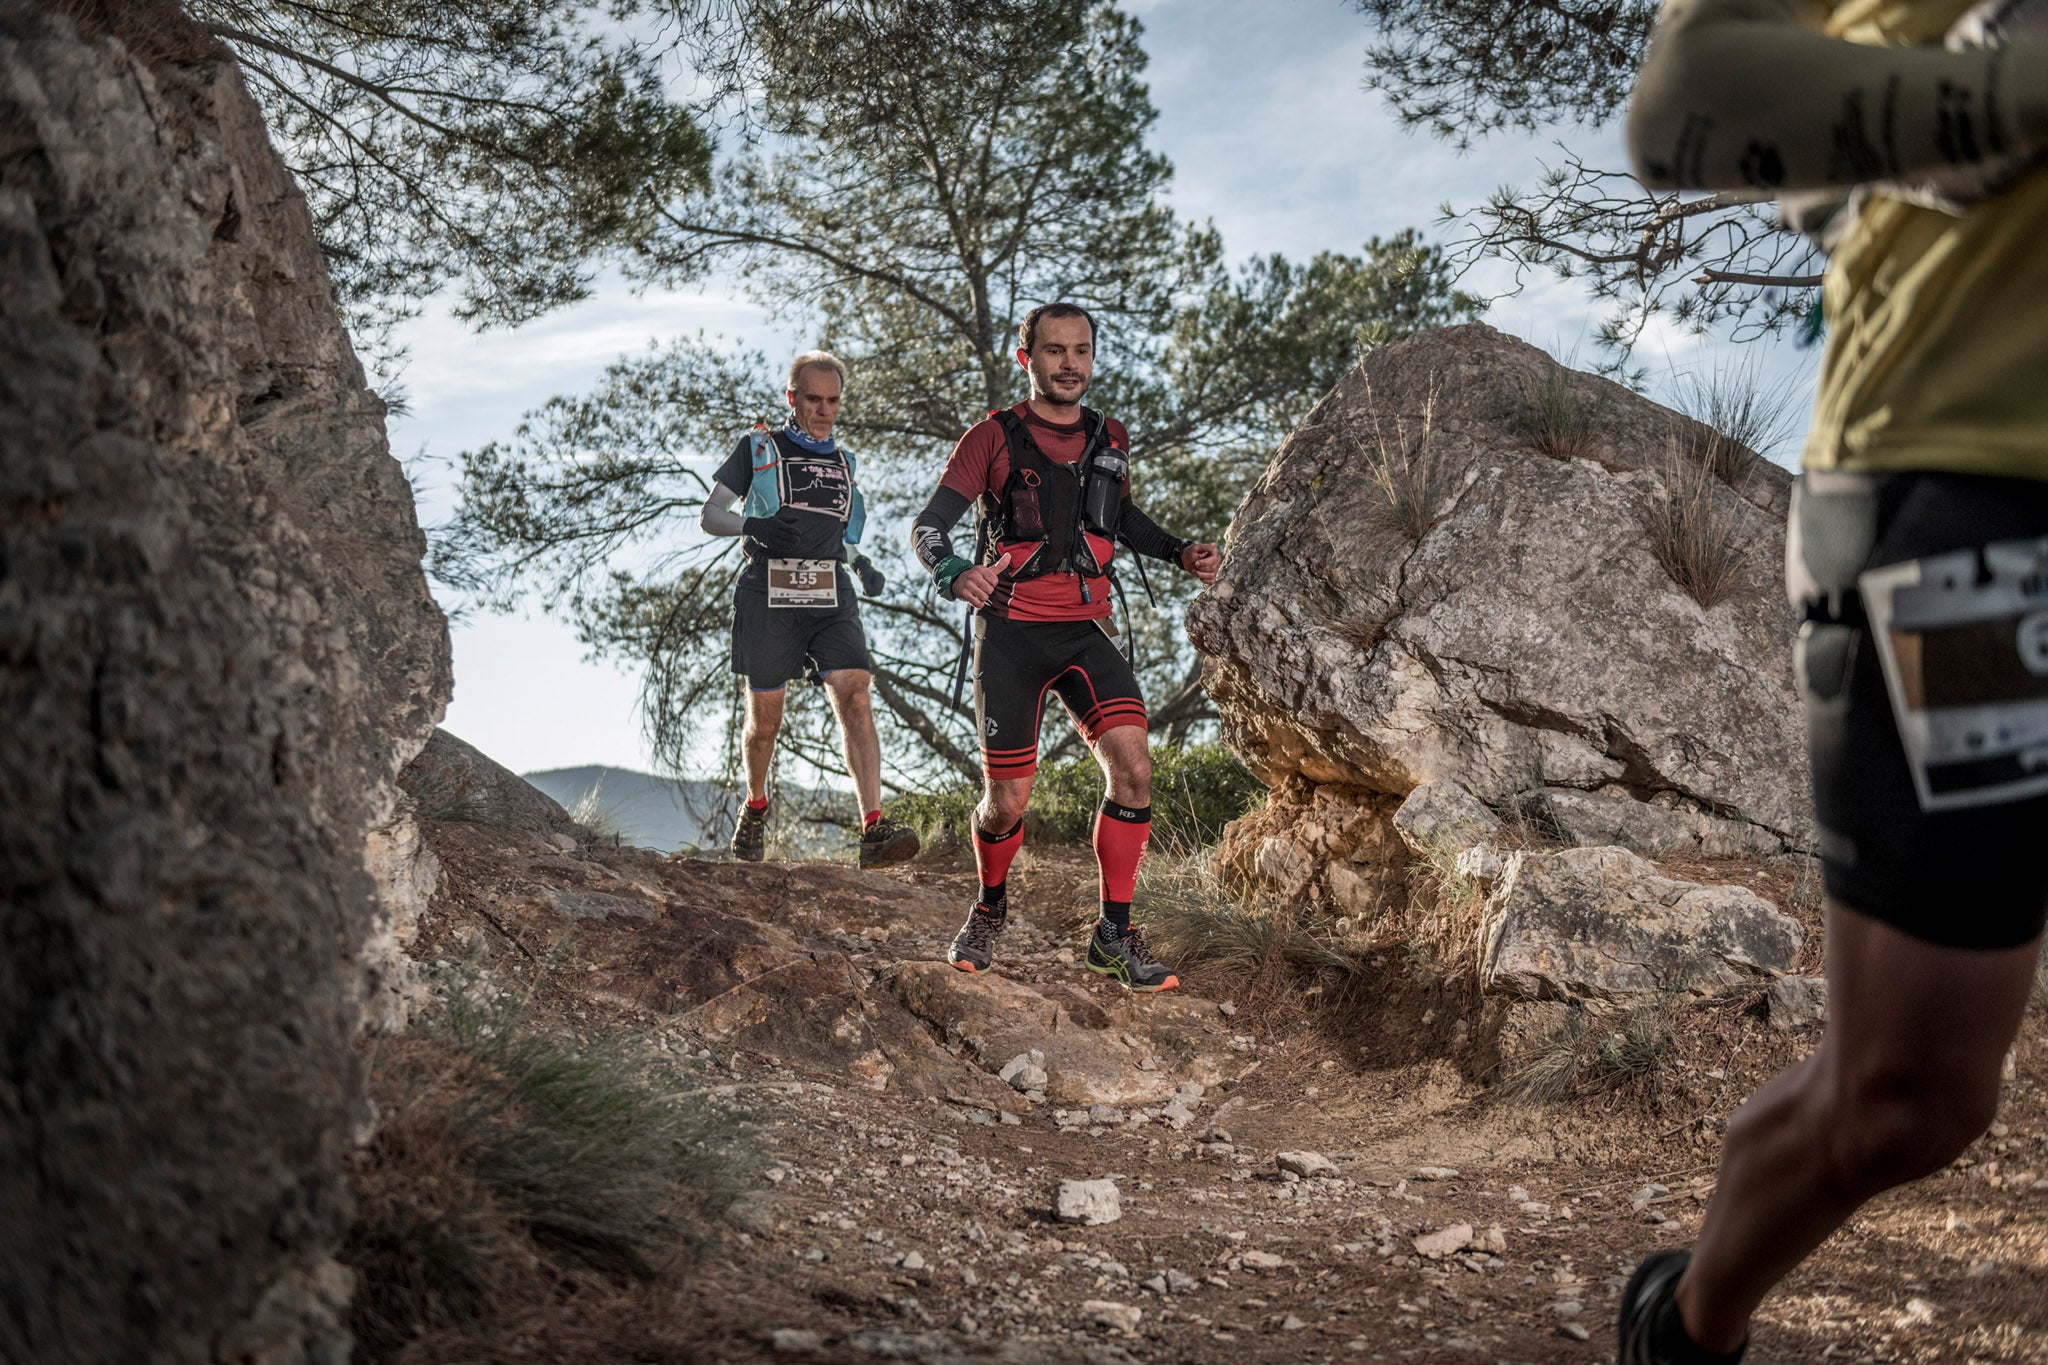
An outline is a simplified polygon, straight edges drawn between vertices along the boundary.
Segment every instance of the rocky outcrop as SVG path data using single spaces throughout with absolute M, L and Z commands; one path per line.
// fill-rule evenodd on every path
M 1805 940 L 1801 925 L 1744 887 L 1700 885 L 1663 878 L 1644 860 L 1616 847 L 1510 854 L 1481 916 L 1480 983 L 1489 992 L 1523 999 L 1646 1002 L 1673 995 L 1709 995 L 1766 984 L 1791 969 Z
M 1812 844 L 1803 736 L 1789 660 L 1794 625 L 1778 582 L 1788 475 L 1760 464 L 1737 490 L 1710 480 L 1699 491 L 1735 531 L 1741 561 L 1726 599 L 1704 608 L 1659 564 L 1646 525 L 1673 492 L 1687 420 L 1602 379 L 1567 372 L 1537 349 L 1477 324 L 1424 334 L 1372 353 L 1284 443 L 1232 523 L 1222 575 L 1188 614 L 1226 739 L 1286 805 L 1307 809 L 1319 787 L 1402 797 L 1430 783 L 1458 789 L 1505 814 L 1527 793 L 1545 792 L 1559 822 L 1660 851 L 1773 852 Z M 1556 459 L 1529 436 L 1530 418 L 1543 402 L 1570 405 L 1594 424 L 1581 458 Z M 1400 525 L 1389 486 L 1419 491 L 1418 518 Z
M 569 851 L 591 837 L 555 800 L 468 743 L 438 727 L 398 779 L 425 819 L 468 821 L 523 832 L 558 850 Z
M 25 0 L 0 0 L 0 616 L 0 1027 L 0 1359 L 29 1361 L 341 1361 L 349 1277 L 329 1256 L 348 1220 L 341 1161 L 363 1101 L 353 1044 L 373 994 L 359 954 L 381 917 L 378 882 L 420 881 L 393 779 L 438 718 L 449 691 L 447 630 L 426 591 L 411 496 L 336 313 L 305 205 L 274 153 L 232 62 L 189 34 L 190 54 L 152 65 Z

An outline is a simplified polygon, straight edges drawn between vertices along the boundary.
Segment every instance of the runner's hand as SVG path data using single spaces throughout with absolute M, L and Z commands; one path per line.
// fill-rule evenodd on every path
M 867 557 L 862 556 L 854 560 L 852 567 L 860 581 L 862 594 L 870 598 L 878 598 L 886 588 L 886 579 L 883 573 L 873 565 Z
M 1188 546 L 1182 553 L 1180 559 L 1181 566 L 1200 581 L 1206 587 L 1213 584 L 1220 568 L 1221 557 L 1217 546 L 1212 543 L 1197 543 Z
M 999 581 L 1002 571 L 1011 565 L 1011 556 L 1006 552 L 993 565 L 976 567 L 963 571 L 954 582 L 953 593 L 956 598 L 978 609 L 985 606 Z
M 744 533 L 761 544 L 770 556 L 790 556 L 799 553 L 803 547 L 802 518 L 804 514 L 793 507 L 783 505 L 772 517 L 747 517 L 742 524 Z

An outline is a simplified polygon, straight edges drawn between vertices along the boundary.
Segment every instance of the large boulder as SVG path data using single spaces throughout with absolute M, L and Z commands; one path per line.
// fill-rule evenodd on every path
M 422 818 L 473 822 L 528 833 L 551 847 L 567 852 L 591 837 L 553 798 L 466 742 L 444 730 L 435 727 L 427 743 L 399 775 L 399 783 L 415 803 Z
M 1611 842 L 1640 836 L 1651 851 L 1768 853 L 1812 844 L 1802 724 L 1789 662 L 1795 624 L 1779 585 L 1789 475 L 1760 463 L 1734 486 L 1694 476 L 1683 452 L 1699 428 L 1681 416 L 1480 324 L 1429 332 L 1371 353 L 1286 440 L 1232 522 L 1222 576 L 1192 607 L 1188 621 L 1227 740 L 1286 805 L 1306 809 L 1318 787 L 1405 797 L 1425 784 L 1462 792 L 1505 814 L 1528 792 L 1559 792 L 1546 810 Z M 1690 490 L 1733 529 L 1742 554 L 1726 597 L 1705 608 L 1675 582 L 1652 550 L 1652 513 Z M 1529 435 L 1533 413 L 1568 404 L 1593 424 L 1579 458 L 1554 458 Z M 1421 515 L 1400 525 L 1387 488 L 1427 460 Z
M 404 827 L 395 774 L 425 740 L 450 691 L 446 625 L 427 594 L 410 492 L 338 317 L 305 204 L 275 154 L 232 61 L 166 6 L 72 6 L 143 33 L 176 60 L 141 60 L 112 36 L 80 33 L 50 5 L 0 0 L 0 675 L 0 1193 L 0 1359 L 28 1361 L 343 1361 L 349 1276 L 331 1257 L 349 1218 L 342 1159 L 364 1104 L 355 1041 L 377 984 L 361 953 L 389 916 L 379 884 L 419 900 L 425 867 Z

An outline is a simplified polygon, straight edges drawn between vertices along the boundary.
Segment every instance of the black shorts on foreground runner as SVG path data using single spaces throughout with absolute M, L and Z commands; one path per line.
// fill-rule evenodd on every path
M 973 675 L 976 711 L 987 775 L 994 780 L 1020 779 L 1035 773 L 1044 694 L 1053 688 L 1087 741 L 1093 745 L 1105 731 L 1121 725 L 1146 725 L 1146 710 L 1135 674 L 1128 660 L 1096 621 L 1018 622 L 1003 617 L 977 616 Z
M 1957 808 L 1925 810 L 1909 761 L 1857 576 L 1871 569 L 1957 551 L 2048 536 L 2048 481 L 1960 475 L 1821 473 L 1803 476 L 1793 506 L 1795 592 L 1806 615 L 1797 653 L 1800 690 L 1804 701 L 1826 892 L 1839 903 L 1934 945 L 1983 950 L 2015 947 L 2038 937 L 2048 919 L 2048 860 L 2040 852 L 2048 824 L 2048 792 Z M 2048 620 L 2026 626 L 2048 612 L 2048 586 L 2007 625 L 1936 626 L 1913 642 L 1925 704 L 1973 707 L 1992 689 L 2048 696 L 2048 659 L 2033 660 Z M 2048 752 L 2036 745 L 2005 760 L 2009 770 L 2024 773 L 2036 761 L 2048 768 Z M 1998 712 L 1980 708 L 1951 714 L 1988 715 L 1985 743 L 1995 749 Z M 1968 781 L 1971 763 L 1950 763 Z M 1978 554 L 1977 578 L 1989 580 Z
M 736 591 L 731 656 L 733 673 L 745 675 L 752 691 L 772 691 L 805 674 L 807 664 L 814 665 L 820 675 L 841 669 L 852 668 L 871 671 L 872 666 L 849 575 L 843 567 L 838 570 L 838 599 L 835 607 L 769 607 L 767 589 L 742 583 Z

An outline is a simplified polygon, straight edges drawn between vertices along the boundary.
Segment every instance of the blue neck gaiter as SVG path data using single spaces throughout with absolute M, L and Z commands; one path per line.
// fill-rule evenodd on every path
M 803 450 L 819 454 L 831 454 L 837 451 L 836 441 L 830 438 L 820 441 L 811 437 L 801 429 L 793 417 L 786 423 L 782 434 Z

